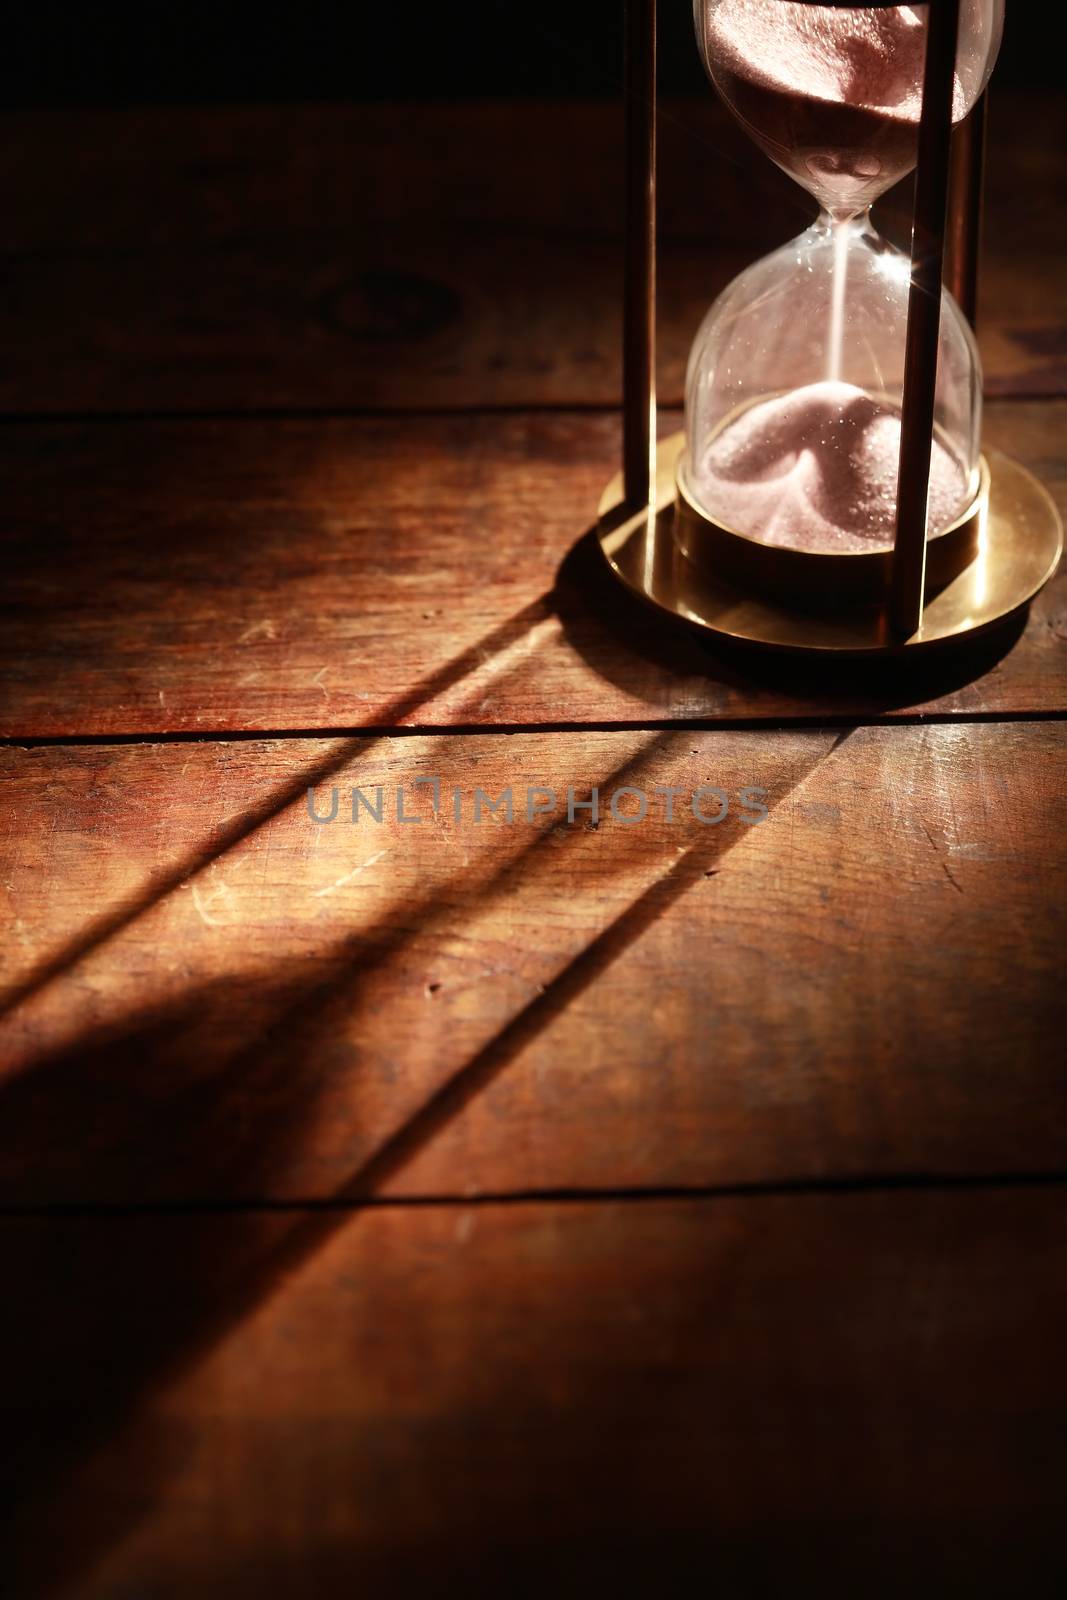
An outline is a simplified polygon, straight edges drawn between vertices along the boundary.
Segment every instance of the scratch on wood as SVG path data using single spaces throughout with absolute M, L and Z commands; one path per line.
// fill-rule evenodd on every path
M 331 884 L 312 892 L 313 897 L 322 897 L 333 893 L 388 854 L 388 849 L 383 849 Z
M 262 637 L 273 641 L 276 637 L 276 628 L 273 619 L 266 618 L 249 625 L 237 640 L 237 645 L 243 645 L 251 642 L 257 638 Z
M 944 872 L 949 881 L 961 896 L 964 892 L 961 886 L 955 878 L 946 862 L 942 860 L 941 865 Z
M 197 883 L 193 881 L 190 885 L 193 901 L 199 916 L 205 925 L 214 927 L 225 925 L 212 916 L 203 902 Z

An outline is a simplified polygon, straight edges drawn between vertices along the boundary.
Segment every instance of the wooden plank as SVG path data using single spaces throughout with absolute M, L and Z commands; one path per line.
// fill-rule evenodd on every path
M 322 1594 L 343 1592 L 563 1594 L 703 1584 L 721 1591 L 851 1595 L 1055 1593 L 1063 1574 L 1061 1495 L 1067 1463 L 1063 1190 L 775 1197 L 619 1204 L 492 1206 L 285 1216 L 185 1216 L 2 1222 L 6 1288 L 19 1312 L 0 1323 L 6 1473 L 18 1500 L 4 1564 L 9 1593 L 35 1595 L 57 1580 L 84 1600 Z
M 600 493 L 618 461 L 619 429 L 615 418 L 528 413 L 509 417 L 271 421 L 35 424 L 1 434 L 7 536 L 0 658 L 0 733 L 9 737 L 376 726 L 844 715 L 868 718 L 915 712 L 1060 712 L 1067 706 L 1063 577 L 1038 599 L 1020 640 L 1015 623 L 992 639 L 904 671 L 811 670 L 714 650 L 621 592 L 587 534 Z M 1067 505 L 1062 445 L 1067 403 L 990 405 L 986 437 L 1033 468 Z
M 8 831 L 0 866 L 10 917 L 0 1105 L 0 1202 L 26 1204 L 454 1194 L 760 1183 L 800 1178 L 1061 1171 L 1067 1164 L 1067 1115 L 1058 1042 L 1063 1030 L 1065 727 L 1053 722 L 779 733 L 598 733 L 5 750 L 2 764 Z M 731 809 L 719 826 L 696 821 L 689 798 L 704 784 L 726 791 Z M 649 813 L 633 825 L 611 815 L 610 796 L 625 784 L 645 792 Z M 517 810 L 473 817 L 476 789 L 495 799 L 510 785 Z M 354 786 L 375 803 L 381 785 L 382 820 L 349 821 Z M 526 822 L 528 787 L 554 789 L 557 808 Z M 765 789 L 769 818 L 746 823 L 742 790 Z M 598 825 L 566 804 L 601 789 Z M 308 785 L 325 817 L 338 790 L 337 821 L 316 825 L 307 812 Z M 680 790 L 671 822 L 659 784 Z M 398 820 L 396 789 L 420 822 Z M 433 811 L 432 776 L 441 778 L 440 815 Z
M 0 304 L 0 409 L 18 414 L 134 410 L 410 408 L 503 405 L 616 405 L 620 396 L 621 140 L 619 108 L 612 106 L 301 107 L 16 114 L 0 157 L 5 292 Z M 689 345 L 712 298 L 745 264 L 797 232 L 811 216 L 811 203 L 750 144 L 711 97 L 667 109 L 662 127 L 660 388 L 663 403 L 680 404 Z M 995 101 L 992 127 L 980 328 L 989 393 L 1064 394 L 1067 305 L 1056 210 L 1045 199 L 1063 188 L 1063 105 L 1056 96 L 1026 94 Z M 898 237 L 904 200 L 899 196 L 885 208 Z

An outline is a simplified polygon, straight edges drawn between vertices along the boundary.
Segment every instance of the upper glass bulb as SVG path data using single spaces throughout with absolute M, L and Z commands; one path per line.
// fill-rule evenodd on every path
M 915 166 L 928 12 L 928 5 L 860 8 L 798 3 L 794 0 L 694 0 L 697 39 L 706 69 L 721 96 L 756 142 L 832 214 L 852 214 L 868 205 Z M 999 50 L 1003 21 L 1003 0 L 961 0 L 953 120 L 965 117 L 985 87 Z

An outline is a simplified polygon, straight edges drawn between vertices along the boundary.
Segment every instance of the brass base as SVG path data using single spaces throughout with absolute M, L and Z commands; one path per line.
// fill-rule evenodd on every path
M 768 593 L 739 588 L 707 562 L 698 565 L 683 554 L 675 538 L 676 468 L 685 444 L 683 433 L 661 441 L 657 450 L 656 507 L 631 512 L 622 503 L 622 474 L 611 481 L 599 504 L 598 539 L 611 570 L 632 590 L 658 608 L 712 634 L 777 650 L 848 656 L 874 656 L 973 636 L 1010 616 L 1034 596 L 1054 573 L 1062 551 L 1063 535 L 1059 514 L 1046 490 L 1023 468 L 995 450 L 988 453 L 989 497 L 976 557 L 927 602 L 919 630 L 906 641 L 891 637 L 881 606 L 855 604 L 839 611 L 802 609 Z

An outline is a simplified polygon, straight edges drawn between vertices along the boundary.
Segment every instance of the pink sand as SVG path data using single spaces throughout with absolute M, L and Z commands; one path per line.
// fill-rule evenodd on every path
M 868 10 L 816 8 L 783 0 L 722 0 L 706 22 L 709 54 L 729 72 L 770 90 L 874 112 L 902 121 L 917 122 L 920 112 L 926 30 L 923 17 L 910 7 Z M 966 109 L 962 87 L 956 78 L 953 119 L 962 118 Z
M 753 406 L 717 435 L 691 471 L 692 488 L 703 507 L 720 522 L 763 542 L 819 552 L 860 552 L 892 546 L 895 528 L 897 472 L 901 430 L 899 412 L 869 398 L 860 389 L 844 383 L 820 382 Z M 964 508 L 969 487 L 962 465 L 935 438 L 932 452 L 928 524 L 931 534 L 943 530 Z

